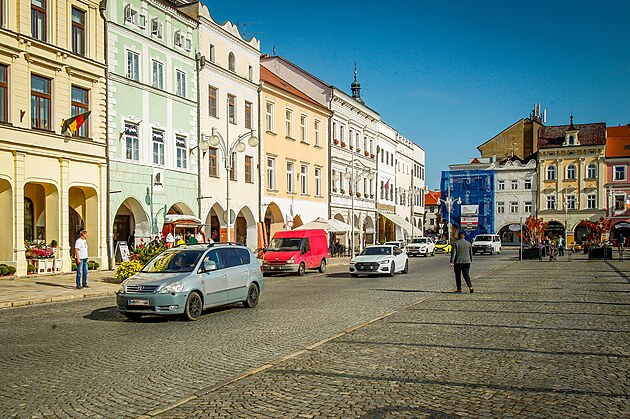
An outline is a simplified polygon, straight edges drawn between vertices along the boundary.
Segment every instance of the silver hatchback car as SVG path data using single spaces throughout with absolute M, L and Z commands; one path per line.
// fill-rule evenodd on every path
M 238 243 L 218 243 L 207 245 L 192 245 L 182 246 L 167 250 L 156 256 L 144 266 L 140 272 L 122 282 L 116 298 L 119 311 L 129 319 L 139 319 L 142 315 L 157 314 L 183 314 L 187 320 L 197 320 L 205 308 L 240 302 L 249 308 L 256 307 L 264 287 L 264 280 L 259 262 L 248 248 Z

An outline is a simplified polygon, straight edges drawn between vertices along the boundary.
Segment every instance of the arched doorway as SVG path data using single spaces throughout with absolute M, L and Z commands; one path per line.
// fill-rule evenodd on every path
M 5 263 L 13 261 L 13 239 L 14 235 L 13 230 L 14 226 L 13 213 L 13 194 L 11 185 L 7 180 L 0 179 L 0 213 L 3 214 L 3 221 L 0 225 L 0 236 L 3 240 L 0 240 L 0 262 Z
M 25 217 L 30 217 L 30 232 L 25 225 L 25 240 L 33 241 L 37 241 L 43 244 L 49 244 L 54 240 L 58 243 L 60 238 L 59 223 L 60 216 L 58 190 L 54 185 L 45 183 L 33 182 L 28 182 L 24 187 Z
M 207 238 L 211 238 L 215 242 L 220 242 L 220 235 L 221 225 L 220 221 L 218 214 L 223 214 L 224 210 L 219 203 L 215 203 L 211 208 L 206 218 L 205 223 L 205 234 Z
M 626 221 L 622 221 L 614 225 L 611 234 L 615 246 L 618 246 L 622 235 L 626 244 L 630 238 L 630 222 Z
M 580 223 L 575 227 L 574 234 L 574 239 L 575 243 L 580 244 L 581 244 L 587 241 L 590 233 L 589 229 L 588 229 L 587 225 L 583 224 L 584 223 Z
M 90 256 L 98 254 L 98 246 L 100 242 L 99 235 L 99 215 L 98 196 L 94 189 L 86 187 L 71 187 L 68 192 L 69 206 L 68 205 L 69 215 L 69 223 L 67 233 L 66 233 L 69 240 L 70 253 L 70 257 L 73 257 L 73 252 L 74 244 L 79 235 L 80 230 L 85 229 L 89 232 L 87 240 Z
M 510 223 L 500 228 L 498 234 L 501 239 L 502 245 L 520 245 L 520 223 Z
M 565 237 L 565 229 L 562 223 L 555 221 L 548 222 L 544 233 L 548 238 L 553 239 L 557 239 L 560 237 Z
M 363 226 L 364 240 L 364 245 L 374 244 L 374 233 L 375 235 L 374 221 L 370 216 L 366 216 Z
M 121 204 L 117 210 L 112 228 L 114 244 L 119 241 L 129 242 L 131 240 L 136 242 L 141 238 L 149 239 L 150 235 L 150 227 L 149 218 L 142 206 L 135 198 L 129 197 Z
M 345 232 L 338 232 L 340 233 L 335 233 L 332 242 L 335 243 L 339 239 L 339 244 L 343 246 L 341 252 L 344 253 L 350 248 L 350 234 L 346 234 Z M 345 219 L 341 213 L 336 213 L 333 218 L 344 223 L 349 224 Z
M 275 232 L 284 230 L 284 217 L 282 213 L 276 203 L 269 203 L 265 212 L 264 221 L 267 244 Z
M 172 205 L 171 206 L 167 212 L 168 215 L 189 215 L 194 216 L 194 213 L 186 204 L 179 202 Z
M 235 224 L 235 239 L 236 241 L 244 244 L 252 250 L 257 248 L 257 228 L 255 219 L 251 210 L 247 207 L 243 207 L 238 213 Z

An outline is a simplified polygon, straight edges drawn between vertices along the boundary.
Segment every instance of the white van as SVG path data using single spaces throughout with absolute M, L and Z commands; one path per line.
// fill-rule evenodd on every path
M 501 240 L 499 235 L 493 234 L 480 234 L 475 237 L 472 242 L 473 254 L 481 253 L 500 254 L 501 252 Z

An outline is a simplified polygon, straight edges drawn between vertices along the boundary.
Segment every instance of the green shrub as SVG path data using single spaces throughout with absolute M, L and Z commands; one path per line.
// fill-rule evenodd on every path
M 16 272 L 16 267 L 12 266 L 7 266 L 8 270 L 8 274 L 10 275 L 14 275 Z
M 31 264 L 28 264 L 27 268 L 27 272 L 30 273 L 34 273 L 36 270 L 35 266 Z
M 0 275 L 7 275 L 8 273 L 8 266 L 3 264 L 0 264 Z
M 88 270 L 96 270 L 98 269 L 100 265 L 99 263 L 95 261 L 89 260 L 88 263 Z
M 118 267 L 116 271 L 116 278 L 121 282 L 138 272 L 142 269 L 143 265 L 139 261 L 135 260 L 132 260 L 127 262 L 122 262 Z

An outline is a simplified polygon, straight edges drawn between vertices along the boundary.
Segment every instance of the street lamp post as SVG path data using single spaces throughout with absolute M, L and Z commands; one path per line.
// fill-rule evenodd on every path
M 355 233 L 355 217 L 354 213 L 355 207 L 355 202 L 354 198 L 357 191 L 357 185 L 359 180 L 366 175 L 369 180 L 374 180 L 374 174 L 371 168 L 366 166 L 358 160 L 357 162 L 362 166 L 357 168 L 360 171 L 355 172 L 354 158 L 351 167 L 351 172 L 344 173 L 343 177 L 349 181 L 352 185 L 351 198 L 351 246 L 352 257 L 354 258 L 355 254 L 355 243 L 354 239 Z M 332 178 L 336 181 L 342 179 L 340 175 L 336 173 Z
M 451 238 L 451 212 L 454 201 L 461 205 L 461 196 L 456 199 L 452 198 L 450 194 L 451 190 L 451 186 L 449 185 L 447 189 L 447 196 L 446 200 L 439 198 L 439 200 L 443 203 L 447 205 L 447 215 L 448 239 L 450 242 Z
M 230 228 L 233 221 L 230 210 L 230 179 L 233 168 L 232 165 L 232 157 L 235 152 L 242 152 L 246 150 L 246 145 L 243 141 L 247 138 L 247 143 L 252 147 L 256 147 L 258 144 L 258 139 L 254 134 L 254 130 L 250 130 L 250 131 L 240 135 L 231 143 L 227 140 L 223 138 L 221 134 L 213 126 L 212 133 L 208 140 L 209 145 L 220 148 L 223 154 L 224 163 L 226 170 L 226 212 L 227 216 L 223 218 L 227 225 L 227 241 L 230 242 Z M 227 120 L 228 130 L 229 128 L 229 115 Z M 226 137 L 228 137 L 228 131 L 226 131 Z

